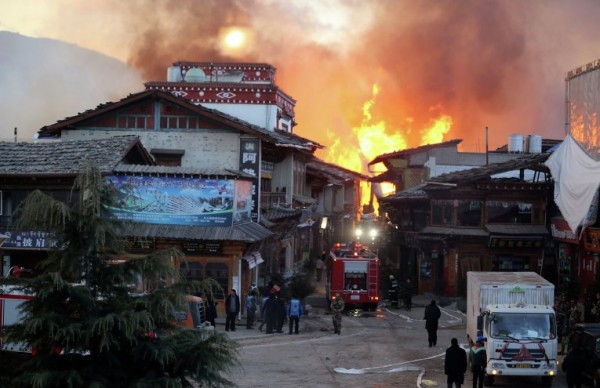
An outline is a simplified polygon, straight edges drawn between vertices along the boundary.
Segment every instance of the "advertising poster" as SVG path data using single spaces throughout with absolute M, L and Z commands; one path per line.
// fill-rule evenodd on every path
M 138 176 L 111 176 L 106 178 L 118 191 L 117 201 L 111 209 L 116 219 L 157 224 L 165 224 L 199 226 L 232 226 L 234 207 L 238 201 L 235 195 L 234 180 L 218 179 L 189 178 Z

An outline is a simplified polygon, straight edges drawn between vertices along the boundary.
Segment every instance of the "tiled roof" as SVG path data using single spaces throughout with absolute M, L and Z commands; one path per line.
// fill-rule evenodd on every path
M 382 203 L 391 203 L 399 201 L 420 200 L 426 201 L 428 198 L 426 192 L 422 189 L 427 185 L 423 184 L 419 184 L 419 185 L 412 187 L 397 193 L 391 194 L 378 200 Z
M 145 151 L 137 136 L 120 136 L 106 139 L 62 141 L 28 143 L 0 142 L 0 175 L 22 176 L 29 175 L 76 175 L 86 167 L 86 160 L 91 159 L 96 163 L 102 173 L 109 173 L 123 160 L 131 149 L 136 146 Z
M 45 126 L 39 130 L 40 138 L 47 138 L 58 137 L 60 133 L 63 129 L 73 129 L 80 123 L 93 117 L 101 115 L 139 101 L 148 98 L 162 99 L 181 106 L 183 108 L 192 111 L 209 119 L 222 123 L 223 126 L 259 137 L 267 142 L 280 147 L 288 147 L 311 152 L 318 148 L 323 148 L 323 146 L 317 143 L 293 134 L 281 131 L 272 131 L 252 124 L 240 119 L 217 110 L 194 104 L 184 98 L 175 96 L 170 93 L 158 90 L 149 90 L 129 95 L 117 102 L 108 102 L 97 106 L 97 107 L 59 121 L 54 124 Z
M 256 242 L 271 236 L 273 233 L 264 227 L 254 222 L 248 222 L 228 227 L 209 227 L 159 224 L 135 223 L 127 223 L 123 224 L 123 234 L 131 237 L 176 239 L 195 240 L 229 241 L 238 241 L 250 243 Z
M 529 169 L 549 173 L 549 169 L 543 164 L 551 154 L 546 153 L 540 154 L 531 154 L 515 159 L 500 163 L 491 164 L 487 166 L 473 168 L 445 174 L 432 178 L 427 182 L 436 183 L 455 183 L 459 182 L 463 183 L 477 181 L 485 178 L 489 178 L 493 175 L 523 169 Z
M 205 177 L 242 178 L 253 179 L 256 177 L 245 172 L 226 169 L 207 169 L 191 167 L 168 166 L 146 165 L 141 165 L 137 164 L 133 165 L 120 164 L 113 169 L 113 173 L 152 175 L 193 175 Z
M 456 139 L 440 143 L 424 145 L 419 147 L 401 150 L 377 156 L 375 159 L 368 163 L 369 166 L 375 164 L 385 161 L 383 160 L 398 158 L 407 156 L 432 149 L 440 148 L 444 148 L 450 146 L 455 146 L 462 142 L 462 139 Z
M 334 181 L 338 180 L 342 182 L 346 180 L 367 180 L 368 178 L 366 175 L 350 170 L 334 164 L 329 163 L 315 157 L 314 157 L 306 164 L 307 170 L 313 170 L 329 177 Z

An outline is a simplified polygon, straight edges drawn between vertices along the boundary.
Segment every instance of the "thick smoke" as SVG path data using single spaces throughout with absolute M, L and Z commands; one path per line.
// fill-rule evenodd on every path
M 402 132 L 408 139 L 408 147 L 419 146 L 424 129 L 443 114 L 452 116 L 453 127 L 444 140 L 462 138 L 465 150 L 485 150 L 485 127 L 489 127 L 489 143 L 491 149 L 507 143 L 510 134 L 540 134 L 548 138 L 562 138 L 564 134 L 564 76 L 568 70 L 600 56 L 600 44 L 594 42 L 596 51 L 589 51 L 579 42 L 570 41 L 569 27 L 583 35 L 597 36 L 599 29 L 590 19 L 591 1 L 577 1 L 578 9 L 559 1 L 519 2 L 473 0 L 424 2 L 406 1 L 340 2 L 333 8 L 334 2 L 327 2 L 330 18 L 319 16 L 316 9 L 300 2 L 254 1 L 179 1 L 163 2 L 163 8 L 150 17 L 131 51 L 130 64 L 143 69 L 144 79 L 163 80 L 169 63 L 180 59 L 206 61 L 232 60 L 270 62 L 278 68 L 278 85 L 297 100 L 298 133 L 327 145 L 326 129 L 344 138 L 360 120 L 362 104 L 369 99 L 372 85 L 378 83 L 381 91 L 372 110 L 373 115 L 386 122 L 388 132 Z M 224 27 L 235 25 L 253 29 L 254 35 L 251 50 L 242 57 L 224 55 L 218 45 L 219 32 Z M 324 31 L 336 31 L 327 41 Z M 346 17 L 346 25 L 338 23 L 338 17 Z M 570 17 L 576 24 L 565 23 Z
M 594 0 L 567 2 L 556 0 L 509 1 L 501 0 L 448 0 L 430 1 L 398 0 L 328 0 L 314 1 L 292 0 L 131 0 L 124 2 L 89 1 L 86 6 L 94 5 L 94 23 L 88 22 L 81 15 L 88 10 L 66 1 L 62 12 L 53 13 L 58 20 L 44 20 L 45 29 L 54 28 L 54 37 L 107 53 L 114 53 L 139 70 L 146 81 L 166 80 L 166 68 L 177 60 L 263 62 L 277 66 L 277 84 L 297 101 L 297 133 L 328 146 L 334 138 L 343 139 L 348 148 L 358 148 L 359 139 L 350 135 L 363 118 L 363 104 L 372 98 L 373 85 L 378 84 L 380 90 L 370 111 L 374 121 L 385 122 L 387 134 L 402 134 L 410 148 L 421 144 L 424 130 L 443 115 L 452 117 L 452 127 L 443 140 L 463 138 L 463 150 L 485 150 L 485 127 L 489 127 L 489 149 L 506 144 L 510 134 L 540 134 L 547 138 L 563 139 L 565 115 L 565 75 L 569 70 L 600 57 L 600 22 L 600 9 Z M 249 44 L 241 51 L 225 50 L 221 44 L 222 33 L 229 27 L 241 27 L 251 32 Z M 65 24 L 78 31 L 76 36 L 69 36 Z

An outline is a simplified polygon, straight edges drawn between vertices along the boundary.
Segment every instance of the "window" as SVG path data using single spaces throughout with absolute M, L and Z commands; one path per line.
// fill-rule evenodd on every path
M 344 281 L 345 289 L 350 290 L 367 290 L 367 273 L 368 263 L 365 261 L 361 261 L 359 262 L 348 262 L 344 263 L 345 267 Z
M 150 151 L 154 158 L 157 164 L 163 166 L 181 166 L 182 157 L 185 153 L 185 150 L 179 149 L 151 149 Z
M 458 200 L 457 219 L 457 224 L 460 226 L 481 226 L 481 218 L 482 202 L 474 200 Z
M 189 262 L 187 263 L 182 263 L 180 266 L 180 273 L 188 280 L 202 280 L 204 276 L 202 263 L 196 262 Z
M 527 257 L 517 256 L 506 256 L 498 255 L 493 258 L 493 271 L 525 271 L 529 270 L 529 261 Z
M 217 281 L 223 290 L 213 290 L 216 299 L 224 299 L 229 286 L 228 279 L 229 281 L 229 269 L 227 265 L 223 263 L 207 263 L 206 266 L 198 262 L 189 262 L 180 264 L 180 273 L 188 280 L 202 280 L 206 278 L 211 278 Z
M 531 224 L 533 219 L 532 215 L 533 211 L 533 203 L 506 201 L 487 201 L 486 206 L 489 223 L 502 223 L 525 224 Z
M 453 223 L 453 212 L 454 210 L 453 201 L 445 200 L 433 200 L 432 203 L 432 212 L 431 225 L 444 226 L 451 226 Z
M 206 277 L 212 278 L 218 282 L 222 289 L 222 291 L 215 290 L 215 297 L 219 299 L 224 299 L 229 286 L 229 269 L 227 265 L 223 263 L 208 263 L 206 266 Z

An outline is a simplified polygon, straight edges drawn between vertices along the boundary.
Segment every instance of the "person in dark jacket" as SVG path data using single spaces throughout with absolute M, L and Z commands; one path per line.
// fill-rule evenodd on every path
M 276 333 L 283 333 L 283 326 L 285 322 L 286 318 L 286 308 L 285 303 L 283 299 L 279 293 L 277 293 L 274 300 L 276 320 Z
M 410 278 L 407 278 L 403 284 L 401 288 L 401 291 L 402 297 L 406 310 L 410 311 L 412 306 L 412 302 L 413 286 Z
M 563 361 L 562 368 L 566 373 L 568 388 L 582 388 L 583 373 L 585 366 L 588 361 L 585 353 L 581 346 L 577 345 L 572 348 L 572 349 L 568 354 Z
M 240 300 L 235 289 L 232 289 L 226 300 L 225 304 L 226 316 L 225 330 L 227 331 L 232 330 L 230 331 L 235 331 L 235 323 L 238 315 L 240 311 Z
M 214 327 L 216 326 L 215 321 L 217 317 L 217 312 L 216 307 L 218 303 L 218 302 L 214 301 L 213 297 L 209 296 L 207 299 L 207 309 L 206 318 L 208 322 L 210 322 L 211 326 Z
M 456 388 L 460 388 L 464 381 L 464 375 L 467 369 L 467 356 L 466 351 L 459 346 L 456 338 L 451 338 L 451 346 L 446 350 L 445 357 L 444 370 L 447 377 L 447 387 L 452 388 L 453 383 Z
M 429 305 L 425 308 L 424 319 L 426 322 L 425 326 L 428 333 L 428 339 L 429 347 L 436 346 L 437 340 L 438 321 L 441 316 L 441 312 L 439 308 L 436 304 L 435 300 L 432 300 Z
M 263 310 L 264 310 L 263 318 L 266 323 L 266 334 L 273 334 L 276 327 L 277 321 L 275 299 L 275 295 L 271 292 L 270 295 L 264 302 Z

